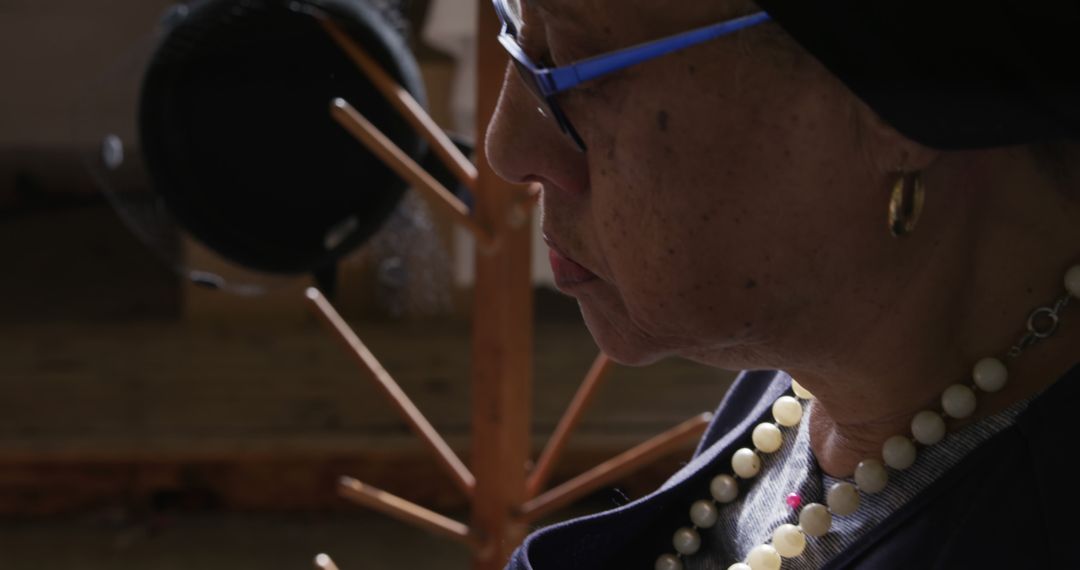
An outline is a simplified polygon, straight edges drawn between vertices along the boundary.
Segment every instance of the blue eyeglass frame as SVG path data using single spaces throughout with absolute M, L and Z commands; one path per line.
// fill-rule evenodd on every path
M 524 83 L 545 107 L 547 112 L 554 118 L 563 133 L 570 137 L 581 152 L 587 150 L 583 140 L 574 128 L 555 99 L 556 95 L 608 74 L 702 43 L 728 35 L 770 20 L 770 16 L 764 11 L 707 26 L 592 57 L 559 67 L 542 67 L 533 62 L 517 41 L 518 31 L 513 22 L 505 0 L 493 0 L 495 10 L 502 26 L 498 39 L 510 56 Z

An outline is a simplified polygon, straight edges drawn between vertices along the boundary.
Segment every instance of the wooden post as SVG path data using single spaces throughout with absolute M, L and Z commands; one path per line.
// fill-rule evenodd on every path
M 533 360 L 533 305 L 531 275 L 531 221 L 511 223 L 509 214 L 522 191 L 500 180 L 491 170 L 481 144 L 478 156 L 478 179 L 474 213 L 481 225 L 493 231 L 498 244 L 493 248 L 477 248 L 473 313 L 472 362 L 472 470 L 476 478 L 471 527 L 482 534 L 485 546 L 474 553 L 473 566 L 474 570 L 502 570 L 512 552 L 523 540 L 528 528 L 517 513 L 525 498 L 527 464 L 530 454 L 531 395 Z M 479 2 L 478 27 L 478 133 L 485 132 L 499 94 L 507 59 L 497 42 L 498 20 L 489 2 Z

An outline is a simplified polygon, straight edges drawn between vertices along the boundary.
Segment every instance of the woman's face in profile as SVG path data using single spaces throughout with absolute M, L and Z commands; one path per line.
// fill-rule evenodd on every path
M 814 60 L 793 46 L 779 47 L 781 33 L 773 22 L 620 71 L 559 96 L 558 101 L 588 147 L 580 153 L 552 120 L 539 113 L 537 102 L 515 73 L 509 72 L 487 139 L 488 156 L 499 175 L 514 181 L 537 181 L 543 183 L 543 230 L 553 247 L 596 277 L 562 267 L 561 289 L 578 300 L 588 326 L 604 351 L 624 363 L 645 363 L 672 353 L 735 368 L 775 349 L 789 335 L 824 334 L 837 299 L 872 298 L 875 280 L 889 274 L 882 253 L 892 243 L 885 226 L 888 182 L 860 149 L 856 116 L 862 109 L 847 90 Z M 561 65 L 755 11 L 754 7 L 724 1 L 668 3 L 657 0 L 527 0 L 522 43 L 533 59 Z

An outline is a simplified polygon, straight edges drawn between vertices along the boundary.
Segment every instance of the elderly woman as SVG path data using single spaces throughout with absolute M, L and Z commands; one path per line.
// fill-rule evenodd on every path
M 512 569 L 1034 568 L 1080 567 L 1070 512 L 1080 431 L 1073 417 L 1080 401 L 1080 314 L 1068 301 L 1080 292 L 1080 144 L 1080 74 L 1075 61 L 1080 8 L 1075 2 L 989 0 L 978 4 L 908 0 L 793 0 L 664 2 L 648 0 L 495 0 L 505 26 L 501 39 L 514 60 L 486 141 L 491 163 L 506 180 L 542 183 L 544 227 L 558 286 L 577 300 L 591 332 L 607 355 L 631 365 L 676 355 L 727 369 L 748 369 L 727 394 L 694 459 L 657 492 L 620 509 L 545 529 L 530 537 L 511 562 Z

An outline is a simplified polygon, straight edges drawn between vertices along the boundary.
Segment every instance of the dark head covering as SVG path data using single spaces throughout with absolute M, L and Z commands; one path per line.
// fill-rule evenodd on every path
M 884 119 L 905 136 L 930 147 L 942 149 L 978 148 L 1080 138 L 1080 0 L 983 0 L 979 2 L 955 0 L 757 0 L 779 24 Z

